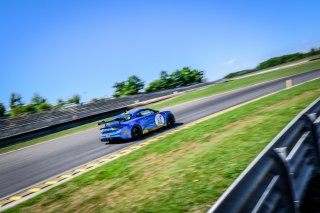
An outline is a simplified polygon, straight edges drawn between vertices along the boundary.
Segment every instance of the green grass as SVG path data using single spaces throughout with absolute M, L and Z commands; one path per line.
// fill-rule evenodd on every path
M 205 97 L 216 94 L 247 86 L 279 78 L 309 71 L 320 68 L 320 61 L 316 61 L 310 63 L 291 68 L 288 68 L 277 71 L 272 72 L 258 75 L 241 79 L 215 85 L 208 87 L 208 88 L 192 92 L 177 97 L 157 104 L 153 104 L 148 107 L 156 109 L 160 109 L 174 105 Z M 35 144 L 41 143 L 45 141 L 53 139 L 70 134 L 85 130 L 92 128 L 96 126 L 96 122 L 92 122 L 92 123 L 66 130 L 46 136 L 34 139 L 0 149 L 0 154 Z
M 313 101 L 320 96 L 320 80 L 316 80 L 273 95 L 248 104 L 195 125 L 190 129 L 185 129 L 166 137 L 143 148 L 73 179 L 10 209 L 5 212 L 126 212 L 205 212 L 210 207 L 245 168 L 262 150 L 293 118 Z

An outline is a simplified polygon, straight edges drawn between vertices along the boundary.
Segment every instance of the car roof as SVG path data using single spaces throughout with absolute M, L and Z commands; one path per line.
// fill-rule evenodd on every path
M 133 114 L 133 115 L 137 113 L 137 112 L 145 109 L 150 109 L 148 108 L 135 108 L 137 109 L 133 109 L 126 112 L 128 114 Z

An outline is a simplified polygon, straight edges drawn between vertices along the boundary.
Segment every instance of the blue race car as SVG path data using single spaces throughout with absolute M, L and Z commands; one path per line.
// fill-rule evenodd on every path
M 135 139 L 139 138 L 144 134 L 151 131 L 158 129 L 165 126 L 174 126 L 175 122 L 175 117 L 171 111 L 166 111 L 160 112 L 152 109 L 146 108 L 141 108 L 137 109 L 134 109 L 116 116 L 114 120 L 106 122 L 104 121 L 99 122 L 98 125 L 105 125 L 101 130 L 101 141 L 108 141 L 110 142 L 117 139 Z

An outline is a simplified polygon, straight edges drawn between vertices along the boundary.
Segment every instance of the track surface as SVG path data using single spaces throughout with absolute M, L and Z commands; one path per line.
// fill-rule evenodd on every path
M 135 142 L 128 142 L 116 144 L 105 144 L 100 142 L 99 137 L 99 129 L 95 128 L 59 138 L 40 144 L 28 147 L 23 149 L 0 155 L 0 198 L 4 197 L 64 172 L 88 162 L 136 143 L 160 133 L 158 132 L 150 134 L 142 140 Z M 320 77 L 320 70 L 317 70 L 261 84 L 240 89 L 174 106 L 167 108 L 174 112 L 177 122 L 185 124 L 242 103 L 280 90 L 285 88 L 285 79 L 293 79 L 293 85 Z

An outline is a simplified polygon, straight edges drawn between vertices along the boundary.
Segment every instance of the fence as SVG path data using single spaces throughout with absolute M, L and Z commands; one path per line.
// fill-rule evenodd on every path
M 319 173 L 320 163 L 320 99 L 318 99 L 294 119 L 259 155 L 245 170 L 218 200 L 215 204 L 209 211 L 210 213 L 249 212 L 300 212 L 301 202 L 308 184 L 314 173 Z

